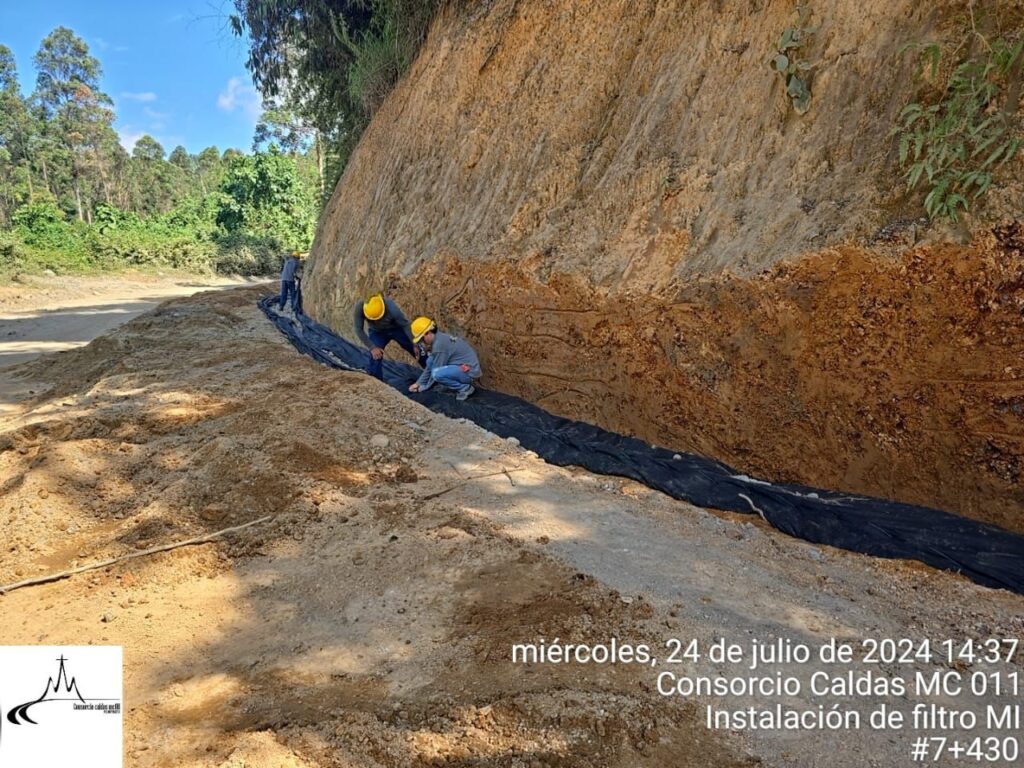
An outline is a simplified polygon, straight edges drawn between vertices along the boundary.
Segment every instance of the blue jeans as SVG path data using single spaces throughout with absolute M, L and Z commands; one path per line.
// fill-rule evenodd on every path
M 473 383 L 469 373 L 463 371 L 459 365 L 446 365 L 432 369 L 432 376 L 435 382 L 460 392 L 468 387 Z
M 281 285 L 281 293 L 279 301 L 279 307 L 283 310 L 286 304 L 290 302 L 291 310 L 296 311 L 298 307 L 298 294 L 295 280 L 282 280 Z
M 425 357 L 421 355 L 417 348 L 404 330 L 400 328 L 395 328 L 387 331 L 379 331 L 371 328 L 367 334 L 372 348 L 377 347 L 384 349 L 390 341 L 395 341 L 413 357 L 422 368 L 425 364 Z M 365 371 L 379 380 L 383 380 L 383 359 L 376 361 L 370 353 Z

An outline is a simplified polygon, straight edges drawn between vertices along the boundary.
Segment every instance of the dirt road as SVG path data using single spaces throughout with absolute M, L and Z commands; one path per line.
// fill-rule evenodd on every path
M 956 638 L 1021 637 L 1024 598 L 976 586 L 951 574 L 807 545 L 755 524 L 756 518 L 715 514 L 665 497 L 631 482 L 555 467 L 475 426 L 431 413 L 364 375 L 328 370 L 298 355 L 255 308 L 256 288 L 174 300 L 79 349 L 31 362 L 16 372 L 50 388 L 0 420 L 0 585 L 271 516 L 271 521 L 219 542 L 166 553 L 0 597 L 3 643 L 117 643 L 125 651 L 126 757 L 128 766 L 667 766 L 892 766 L 908 764 L 909 736 L 892 732 L 708 731 L 702 700 L 658 695 L 657 668 L 634 664 L 513 664 L 514 642 L 649 643 L 664 660 L 668 638 L 791 639 L 810 643 L 867 637 Z M 844 705 L 864 713 L 885 697 L 840 698 Z M 823 666 L 782 664 L 772 670 L 805 677 Z M 830 701 L 802 692 L 785 704 L 811 708 Z M 703 662 L 677 668 L 693 675 L 728 671 Z M 896 664 L 903 672 L 945 670 L 941 663 Z M 734 706 L 765 702 L 741 696 Z
M 220 277 L 183 275 L 173 276 L 130 274 L 116 277 L 37 277 L 26 283 L 7 284 L 0 289 L 0 413 L 8 412 L 15 401 L 29 393 L 32 388 L 31 383 L 14 381 L 4 373 L 4 369 L 33 359 L 41 354 L 68 350 L 82 345 L 172 297 L 189 295 L 202 291 L 242 285 L 250 281 Z

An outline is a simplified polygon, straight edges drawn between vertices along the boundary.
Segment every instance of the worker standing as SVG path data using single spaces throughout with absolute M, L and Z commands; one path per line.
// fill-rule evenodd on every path
M 470 344 L 462 338 L 438 331 L 435 322 L 429 318 L 420 316 L 411 323 L 412 338 L 415 343 L 422 343 L 429 353 L 424 370 L 418 380 L 409 387 L 410 392 L 422 392 L 427 390 L 435 383 L 456 390 L 456 400 L 463 401 L 475 392 L 474 381 L 483 376 L 477 354 Z
M 413 340 L 409 321 L 397 303 L 378 292 L 354 307 L 353 316 L 355 334 L 369 351 L 369 357 L 366 368 L 369 374 L 379 379 L 383 380 L 383 363 L 384 351 L 389 341 L 395 341 L 414 357 L 421 368 L 425 363 L 426 354 L 417 348 Z
M 297 281 L 300 264 L 300 255 L 299 251 L 294 251 L 284 263 L 281 274 L 281 294 L 279 300 L 279 307 L 282 311 L 288 303 L 294 314 L 299 311 Z
M 306 253 L 293 252 L 293 254 L 299 261 L 294 277 L 296 282 L 295 293 L 295 297 L 293 303 L 293 310 L 296 315 L 303 314 L 303 285 L 305 262 Z

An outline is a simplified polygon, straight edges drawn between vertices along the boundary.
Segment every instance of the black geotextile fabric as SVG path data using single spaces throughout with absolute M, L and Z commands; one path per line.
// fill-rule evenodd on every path
M 385 382 L 428 408 L 451 417 L 463 417 L 500 436 L 517 438 L 520 444 L 556 466 L 576 465 L 599 474 L 627 477 L 697 506 L 744 513 L 758 513 L 775 528 L 800 539 L 876 556 L 918 560 L 938 568 L 959 572 L 980 584 L 1024 593 L 1024 537 L 997 527 L 938 510 L 884 500 L 793 485 L 780 485 L 749 478 L 721 463 L 697 456 L 654 447 L 637 439 L 610 432 L 596 426 L 555 416 L 524 400 L 495 391 L 480 389 L 467 401 L 457 402 L 452 392 L 436 385 L 425 393 L 411 394 L 406 388 L 420 373 L 414 365 L 385 361 Z M 275 297 L 265 297 L 258 304 L 298 350 L 331 367 L 364 369 L 368 353 L 303 315 L 293 320 L 274 311 Z

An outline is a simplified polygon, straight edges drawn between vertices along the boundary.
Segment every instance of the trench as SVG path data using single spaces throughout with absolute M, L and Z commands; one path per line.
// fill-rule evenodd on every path
M 384 365 L 384 382 L 431 410 L 456 418 L 464 418 L 504 438 L 515 437 L 521 445 L 555 466 L 578 466 L 596 473 L 630 478 L 676 498 L 702 507 L 756 514 L 778 530 L 801 539 L 879 557 L 913 559 L 940 569 L 958 572 L 980 584 L 1024 594 L 1024 537 L 999 527 L 936 509 L 798 485 L 776 484 L 743 475 L 723 463 L 689 453 L 676 452 L 581 421 L 559 417 L 523 399 L 492 390 L 481 390 L 467 401 L 457 402 L 452 394 L 437 386 L 424 393 L 409 393 L 407 387 L 418 375 L 417 367 L 389 360 Z M 287 317 L 272 309 L 276 297 L 268 296 L 259 301 L 260 308 L 297 350 L 332 368 L 359 371 L 365 363 L 366 352 L 305 315 Z

